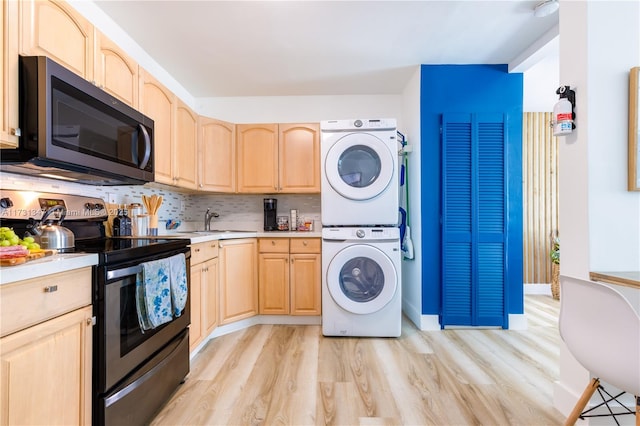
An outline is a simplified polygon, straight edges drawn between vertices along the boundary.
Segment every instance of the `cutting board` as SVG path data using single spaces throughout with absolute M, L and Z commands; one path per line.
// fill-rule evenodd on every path
M 0 259 L 0 266 L 14 266 L 26 263 L 26 262 L 42 258 L 46 256 L 50 256 L 57 253 L 57 250 L 45 249 L 45 250 L 38 252 L 31 253 L 25 256 L 18 257 L 9 259 Z

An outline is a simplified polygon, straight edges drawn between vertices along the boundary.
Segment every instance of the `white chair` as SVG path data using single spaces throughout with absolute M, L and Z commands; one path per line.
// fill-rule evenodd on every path
M 600 380 L 635 396 L 636 405 L 635 410 L 636 426 L 640 426 L 640 317 L 625 297 L 612 287 L 600 283 L 564 276 L 560 277 L 561 294 L 561 307 L 559 321 L 560 335 L 574 357 L 593 376 L 564 425 L 572 425 L 580 418 L 595 416 L 583 411 L 594 392 L 598 390 L 604 402 L 598 406 L 606 405 L 617 424 L 617 416 L 627 414 L 634 415 L 633 411 L 624 406 L 614 414 L 608 403 L 622 394 L 612 397 L 600 386 Z M 605 399 L 603 392 L 610 397 Z

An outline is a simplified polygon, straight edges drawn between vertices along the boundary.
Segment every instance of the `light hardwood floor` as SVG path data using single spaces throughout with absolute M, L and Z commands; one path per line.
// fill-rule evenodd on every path
M 528 330 L 464 329 L 420 332 L 405 317 L 400 338 L 323 338 L 320 326 L 259 325 L 214 339 L 193 359 L 189 376 L 153 421 L 154 425 L 401 425 L 560 425 L 565 418 L 552 406 L 552 387 L 558 376 L 559 337 L 557 323 L 560 304 L 549 296 L 529 295 L 525 297 L 525 311 L 528 322 Z

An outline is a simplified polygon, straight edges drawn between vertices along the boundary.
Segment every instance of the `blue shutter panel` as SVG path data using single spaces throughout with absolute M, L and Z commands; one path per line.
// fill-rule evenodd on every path
M 505 306 L 505 193 L 505 145 L 504 116 L 500 114 L 444 114 L 443 118 L 442 207 L 442 242 L 443 246 L 442 283 L 443 291 L 441 325 L 496 325 L 505 327 L 509 324 Z
M 472 254 L 471 235 L 472 227 L 471 223 L 472 191 L 471 172 L 472 158 L 471 143 L 472 139 L 471 128 L 471 117 L 468 113 L 452 116 L 450 121 L 443 121 L 443 140 L 447 140 L 443 147 L 443 245 L 443 314 L 442 323 L 459 324 L 470 324 L 472 320 L 471 315 L 472 310 L 471 261 Z

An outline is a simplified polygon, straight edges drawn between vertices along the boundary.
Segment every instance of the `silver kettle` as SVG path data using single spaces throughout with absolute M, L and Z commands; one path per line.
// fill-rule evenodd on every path
M 75 238 L 73 232 L 67 228 L 61 225 L 66 215 L 66 207 L 62 205 L 58 205 L 48 208 L 39 222 L 31 219 L 32 223 L 29 230 L 34 236 L 35 241 L 44 249 L 55 249 L 62 252 L 67 251 L 71 251 L 75 245 Z M 52 213 L 60 209 L 60 216 L 56 223 L 49 217 Z

